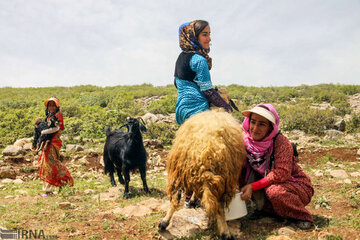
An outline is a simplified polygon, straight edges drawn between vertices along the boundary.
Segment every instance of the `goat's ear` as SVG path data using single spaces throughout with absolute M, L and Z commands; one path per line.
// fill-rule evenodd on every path
M 230 103 L 231 107 L 237 111 L 239 111 L 239 110 L 233 101 L 230 99 Z
M 141 132 L 145 134 L 147 133 L 147 129 L 146 128 L 143 124 L 139 122 L 139 127 Z

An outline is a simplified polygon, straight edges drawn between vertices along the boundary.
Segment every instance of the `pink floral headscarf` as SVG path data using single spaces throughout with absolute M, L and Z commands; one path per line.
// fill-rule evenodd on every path
M 259 107 L 264 106 L 268 108 L 270 112 L 274 115 L 276 120 L 276 124 L 272 124 L 273 128 L 272 132 L 262 140 L 260 141 L 255 141 L 251 136 L 249 131 L 250 125 L 250 115 L 244 119 L 243 124 L 243 128 L 245 132 L 245 135 L 244 140 L 247 146 L 247 151 L 248 151 L 253 154 L 258 156 L 262 156 L 267 153 L 269 148 L 270 148 L 270 155 L 272 152 L 273 139 L 277 134 L 279 129 L 280 119 L 278 114 L 276 110 L 272 104 L 259 104 L 255 106 Z

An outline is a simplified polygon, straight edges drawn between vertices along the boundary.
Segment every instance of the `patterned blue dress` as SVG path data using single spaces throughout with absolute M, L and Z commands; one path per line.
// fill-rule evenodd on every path
M 203 92 L 209 89 L 213 88 L 210 76 L 207 60 L 202 56 L 198 54 L 194 54 L 190 60 L 190 67 L 195 73 L 196 71 L 196 76 L 193 82 L 176 78 L 175 78 L 178 91 L 178 97 L 176 105 L 176 119 L 177 123 L 181 125 L 185 120 L 195 114 L 209 109 L 209 104 Z

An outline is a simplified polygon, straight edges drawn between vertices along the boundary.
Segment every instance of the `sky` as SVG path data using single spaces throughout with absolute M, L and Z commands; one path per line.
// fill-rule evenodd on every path
M 0 87 L 36 87 L 90 85 L 102 86 L 133 85 L 147 83 L 157 86 L 172 84 L 175 62 L 180 51 L 178 40 L 178 27 L 183 23 L 197 19 L 207 20 L 210 24 L 212 44 L 210 54 L 213 60 L 213 67 L 210 72 L 213 85 L 226 85 L 235 84 L 247 86 L 287 86 L 312 85 L 326 83 L 360 85 L 360 0 L 190 0 L 175 1 L 171 0 L 6 0 L 0 0 Z

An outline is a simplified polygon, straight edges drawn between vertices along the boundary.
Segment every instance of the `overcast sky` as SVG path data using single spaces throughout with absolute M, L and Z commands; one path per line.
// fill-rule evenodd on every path
M 197 19 L 208 20 L 210 24 L 212 43 L 210 55 L 213 59 L 213 67 L 211 77 L 214 85 L 223 85 L 236 84 L 248 86 L 297 86 L 303 84 L 311 85 L 323 83 L 360 84 L 360 0 L 225 0 L 183 1 L 160 0 L 0 0 L 0 87 L 8 86 L 16 87 L 71 86 L 88 84 L 100 86 L 129 85 L 150 83 L 155 86 L 172 84 L 175 61 L 180 51 L 178 43 L 178 28 L 182 23 Z

